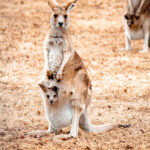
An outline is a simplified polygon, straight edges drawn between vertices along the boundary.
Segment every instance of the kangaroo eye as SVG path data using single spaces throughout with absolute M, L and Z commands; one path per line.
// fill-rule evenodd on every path
M 49 98 L 49 95 L 47 95 L 47 98 Z
M 139 16 L 135 16 L 135 18 L 137 21 L 140 17 Z
M 67 19 L 67 15 L 64 15 L 64 18 Z
M 55 20 L 58 16 L 57 14 L 54 14 L 54 15 Z
M 57 95 L 54 95 L 54 97 L 55 99 Z
M 124 16 L 127 21 L 129 19 L 128 15 L 126 15 Z

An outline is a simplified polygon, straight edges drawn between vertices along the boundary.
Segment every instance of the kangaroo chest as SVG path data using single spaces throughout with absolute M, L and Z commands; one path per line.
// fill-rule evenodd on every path
M 125 28 L 125 33 L 127 37 L 131 40 L 139 40 L 144 38 L 144 33 L 143 26 L 135 27 L 137 28 L 133 29 L 129 27 L 128 27 L 127 23 L 125 19 L 123 19 L 123 23 Z
M 130 40 L 139 40 L 144 38 L 144 35 L 143 28 L 139 28 L 138 30 L 132 30 L 128 29 L 126 30 L 126 34 Z
M 57 38 L 53 37 L 55 38 L 51 38 L 49 42 L 48 58 L 49 64 L 49 68 L 52 72 L 57 73 L 57 72 L 59 69 L 62 63 L 63 59 L 63 54 L 65 47 L 65 42 L 64 38 Z

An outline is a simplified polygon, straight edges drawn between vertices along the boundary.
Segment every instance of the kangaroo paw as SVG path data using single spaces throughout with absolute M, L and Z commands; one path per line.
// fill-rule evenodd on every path
M 47 70 L 46 74 L 47 72 L 47 76 L 49 80 L 52 79 L 53 81 L 54 77 L 54 76 L 52 72 L 53 71 Z

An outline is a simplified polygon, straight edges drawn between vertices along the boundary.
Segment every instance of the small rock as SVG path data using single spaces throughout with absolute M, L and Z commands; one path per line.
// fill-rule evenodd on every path
M 133 149 L 133 147 L 129 145 L 128 144 L 125 148 L 126 150 L 131 149 Z
M 39 115 L 42 113 L 38 110 L 37 113 Z
M 4 132 L 0 132 L 0 136 L 5 136 L 7 134 Z
M 112 106 L 108 105 L 109 110 Z

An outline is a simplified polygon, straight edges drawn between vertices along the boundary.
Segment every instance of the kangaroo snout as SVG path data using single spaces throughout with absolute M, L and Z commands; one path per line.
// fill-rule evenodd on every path
M 128 24 L 129 28 L 130 27 L 133 25 L 133 21 L 129 21 Z
M 54 100 L 50 100 L 50 104 L 53 104 L 54 102 Z

